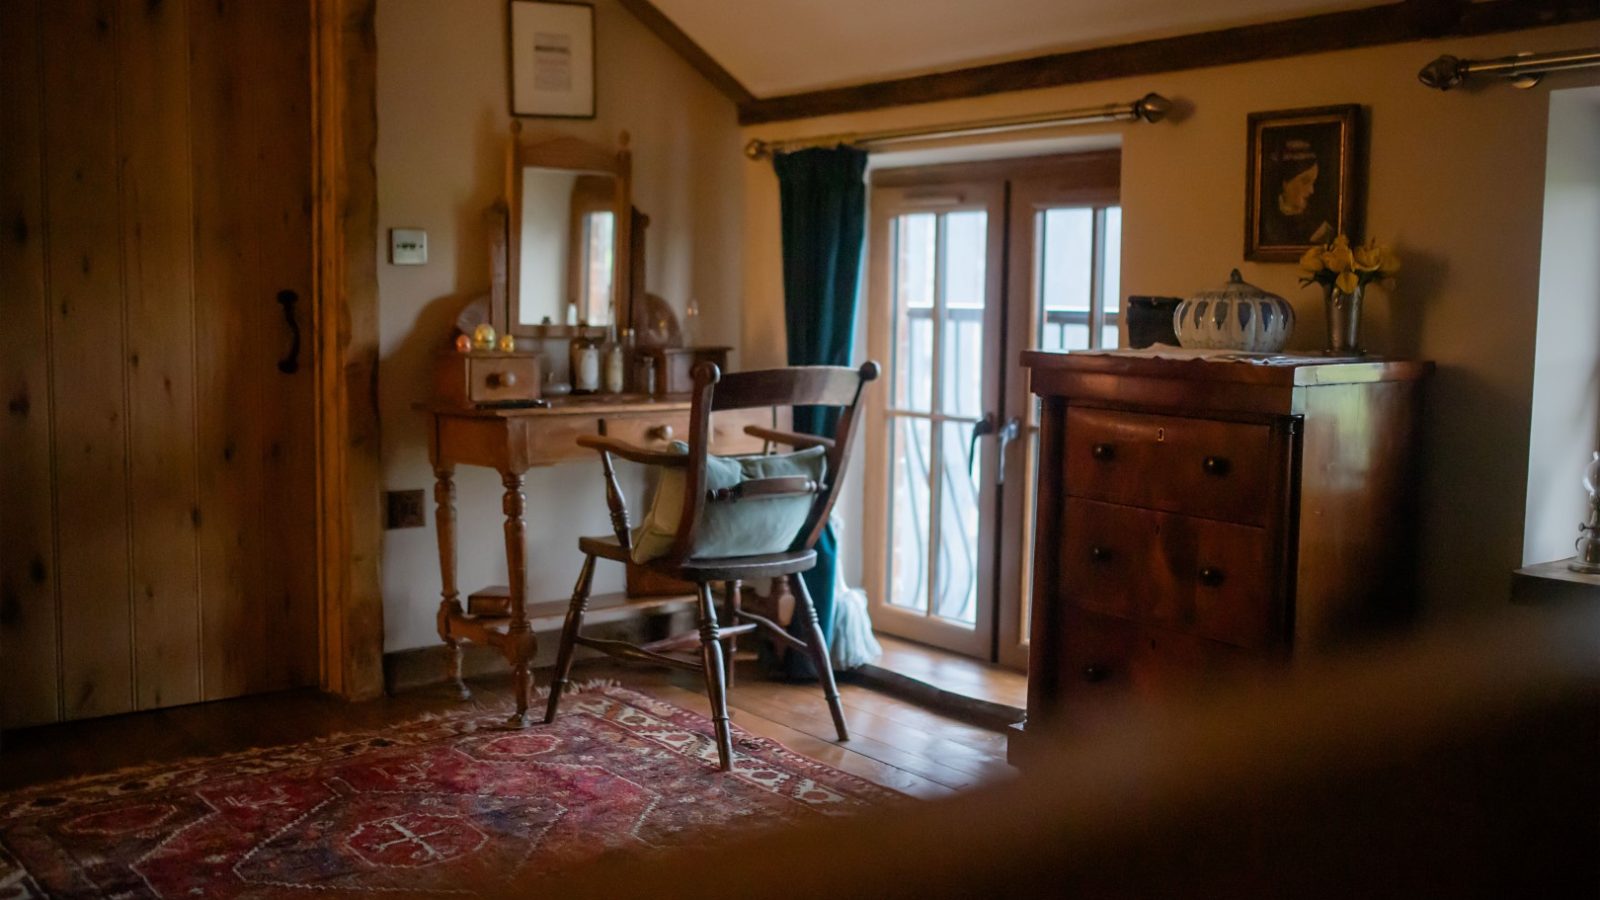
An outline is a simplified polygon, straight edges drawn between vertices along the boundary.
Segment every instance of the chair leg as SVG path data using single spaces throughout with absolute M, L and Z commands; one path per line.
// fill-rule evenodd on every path
M 556 716 L 560 699 L 569 677 L 577 639 L 590 595 L 595 559 L 594 555 L 587 555 L 577 580 L 565 619 L 544 719 L 545 724 L 551 724 Z
M 724 772 L 731 771 L 733 754 L 726 693 L 724 663 L 713 596 L 709 583 L 701 582 L 698 586 L 699 601 L 698 622 L 702 653 L 702 661 L 713 718 L 718 749 L 720 768 Z
M 730 626 L 739 625 L 742 602 L 740 581 L 730 580 L 725 583 L 725 598 Z M 738 635 L 729 636 L 725 660 L 726 686 L 730 691 L 734 686 L 736 661 L 738 646 Z
M 828 647 L 812 599 L 801 575 L 797 573 L 790 577 L 796 603 L 796 613 L 804 624 L 808 632 L 806 641 L 807 649 L 822 685 L 839 740 L 848 741 L 849 735 L 831 664 Z

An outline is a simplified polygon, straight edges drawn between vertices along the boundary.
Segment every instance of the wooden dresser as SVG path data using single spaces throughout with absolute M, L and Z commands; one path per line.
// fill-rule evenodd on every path
M 1080 732 L 1120 708 L 1117 698 L 1167 697 L 1205 688 L 1231 676 L 1260 675 L 1406 616 L 1412 591 L 1417 449 L 1422 384 L 1432 363 L 1375 359 L 1347 361 L 1300 358 L 1276 364 L 1124 355 L 1027 352 L 1022 360 L 1042 401 L 1029 668 L 1028 719 L 1012 734 L 1012 757 L 1024 759 L 1044 734 Z

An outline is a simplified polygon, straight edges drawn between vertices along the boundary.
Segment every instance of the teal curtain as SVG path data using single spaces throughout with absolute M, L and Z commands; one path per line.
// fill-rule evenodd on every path
M 866 211 L 865 172 L 867 153 L 857 148 L 840 146 L 781 153 L 773 157 L 780 190 L 788 364 L 793 365 L 851 365 Z M 817 542 L 818 564 L 803 576 L 815 604 L 824 633 L 831 642 L 834 631 L 834 590 L 837 555 L 836 539 L 830 526 Z M 833 436 L 837 422 L 837 409 L 801 406 L 794 411 L 794 427 L 801 433 Z M 792 653 L 787 656 L 790 675 L 800 677 L 816 675 L 802 654 Z

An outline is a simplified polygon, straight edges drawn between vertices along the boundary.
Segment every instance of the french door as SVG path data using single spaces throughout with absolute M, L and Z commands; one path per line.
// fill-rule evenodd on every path
M 864 569 L 875 627 L 887 633 L 1019 667 L 1025 665 L 1037 413 L 1017 357 L 1024 346 L 1063 349 L 1117 346 L 1116 270 L 1120 263 L 1120 211 L 1116 207 L 1116 154 L 1095 155 L 898 173 L 872 187 L 869 247 L 869 343 L 871 355 L 886 365 L 889 383 L 869 404 L 866 490 L 867 540 Z

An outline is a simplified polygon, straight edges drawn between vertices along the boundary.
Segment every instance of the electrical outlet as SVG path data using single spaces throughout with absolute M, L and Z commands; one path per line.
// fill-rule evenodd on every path
M 387 529 L 425 527 L 424 489 L 417 490 L 386 491 L 387 513 Z

